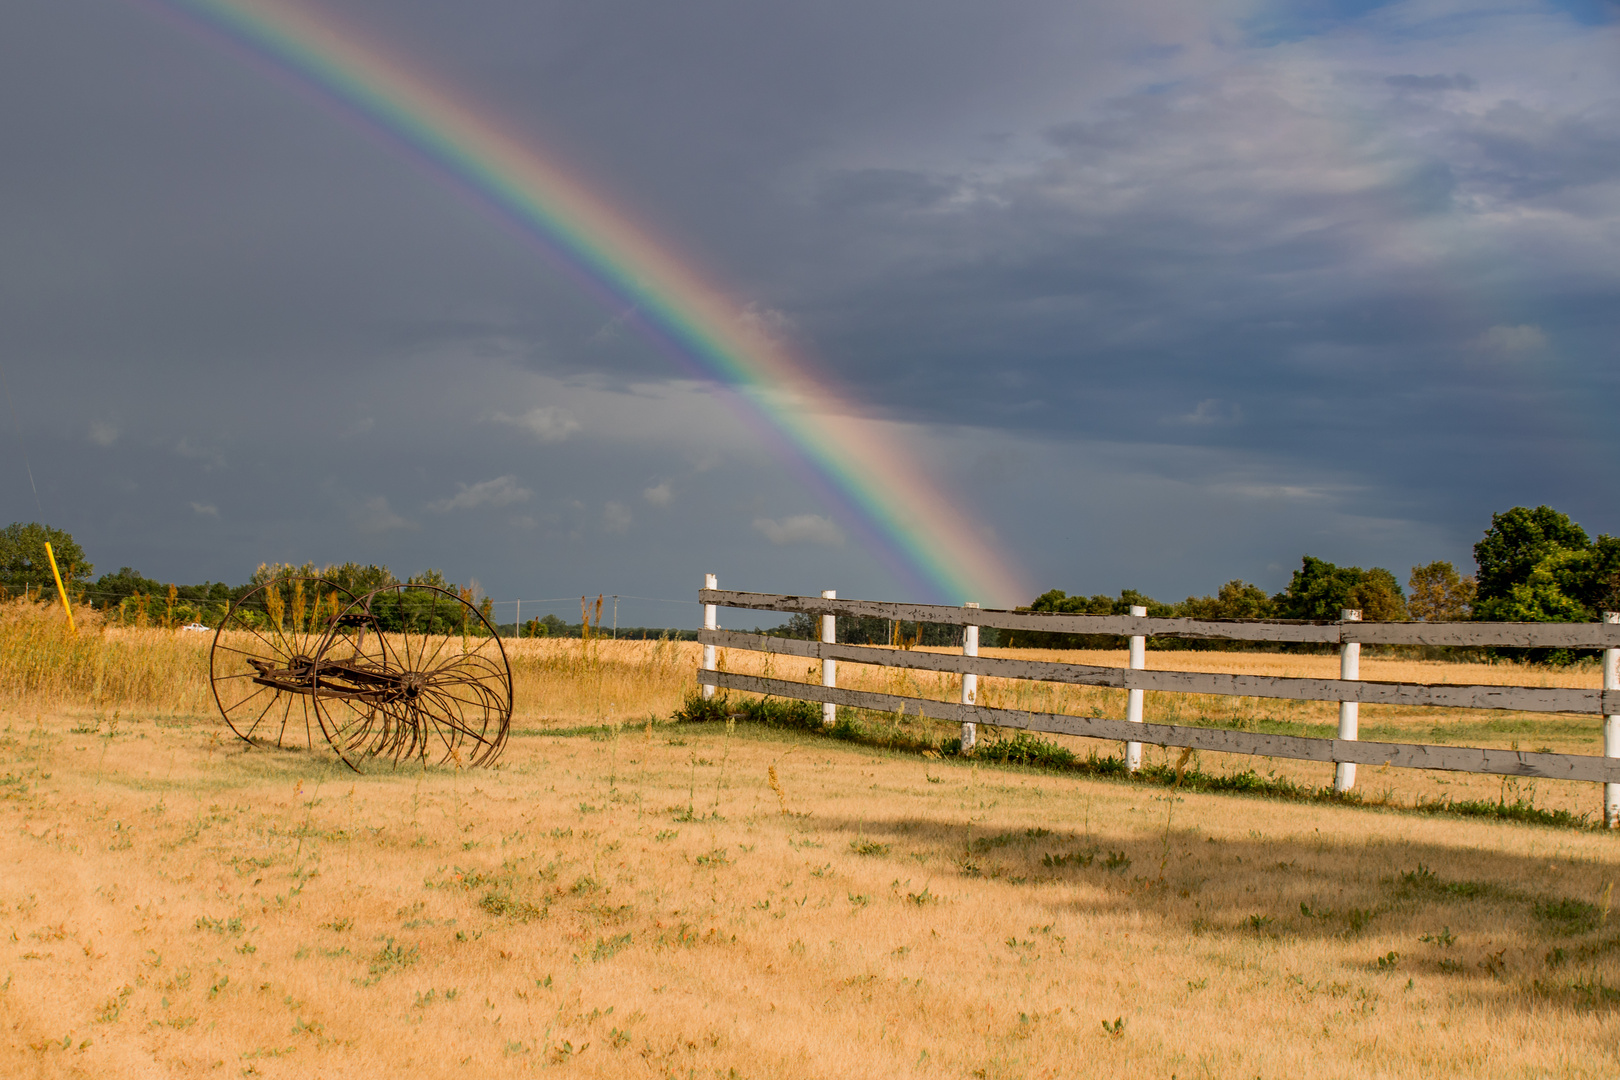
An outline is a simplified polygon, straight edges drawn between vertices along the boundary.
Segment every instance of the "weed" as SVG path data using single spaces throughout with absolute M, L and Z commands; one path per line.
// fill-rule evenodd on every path
M 850 841 L 849 849 L 857 855 L 878 856 L 887 855 L 890 850 L 890 844 L 858 838 Z
M 1123 1017 L 1117 1017 L 1111 1022 L 1105 1019 L 1101 1021 L 1101 1025 L 1108 1036 L 1113 1039 L 1118 1039 L 1122 1037 L 1127 1023 Z
M 390 936 L 371 959 L 368 970 L 373 982 L 387 974 L 413 966 L 419 960 L 419 950 L 416 945 L 404 946 L 399 944 Z
M 979 744 L 972 752 L 974 757 L 981 761 L 1050 768 L 1071 768 L 1078 762 L 1073 751 L 1020 730 L 1011 738 L 996 738 Z
M 599 937 L 594 944 L 589 959 L 593 961 L 602 961 L 610 958 L 631 944 L 633 935 L 628 932 L 623 934 L 609 937 Z
M 1251 929 L 1257 932 L 1262 932 L 1273 923 L 1273 916 L 1269 915 L 1253 914 L 1248 917 L 1248 924 Z
M 239 936 L 244 932 L 242 919 L 238 916 L 227 919 L 215 919 L 201 915 L 195 921 L 195 928 L 201 930 L 209 930 L 216 933 L 234 936 Z
M 1376 958 L 1376 966 L 1379 971 L 1388 972 L 1395 970 L 1398 965 L 1400 958 L 1400 954 L 1392 950 L 1383 956 Z
M 1122 872 L 1130 866 L 1132 860 L 1122 851 L 1110 851 L 1103 864 L 1106 869 L 1118 872 Z
M 527 923 L 544 919 L 548 913 L 547 908 L 502 892 L 492 891 L 485 894 L 478 904 L 481 909 L 494 916 L 508 918 L 521 923 Z
M 1420 936 L 1419 941 L 1425 943 L 1436 944 L 1448 948 L 1455 944 L 1456 938 L 1450 931 L 1448 925 L 1438 934 L 1425 934 Z
M 1398 882 L 1406 892 L 1424 892 L 1462 899 L 1470 899 L 1499 893 L 1500 889 L 1488 883 L 1468 881 L 1444 882 L 1428 867 L 1420 863 L 1415 870 L 1403 873 Z
M 1546 923 L 1554 932 L 1565 935 L 1573 935 L 1594 929 L 1600 921 L 1600 910 L 1597 905 L 1571 898 L 1561 898 L 1554 900 L 1540 900 L 1534 906 L 1535 914 Z

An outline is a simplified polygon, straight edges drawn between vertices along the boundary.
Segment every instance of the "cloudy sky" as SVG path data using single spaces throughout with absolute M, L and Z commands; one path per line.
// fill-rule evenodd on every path
M 992 536 L 1028 592 L 1140 589 L 1165 599 L 1212 591 L 1232 576 L 1279 589 L 1302 554 L 1396 570 L 1441 557 L 1463 565 L 1493 511 L 1548 502 L 1596 532 L 1620 533 L 1620 7 L 1609 1 L 1461 3 L 868 0 L 803 4 L 645 0 L 306 0 L 575 172 L 817 363 Z M 582 594 L 690 600 L 705 571 L 732 587 L 912 599 L 848 517 L 717 387 L 692 377 L 507 221 L 324 95 L 155 0 L 9 0 L 0 48 L 0 369 L 9 398 L 0 439 L 0 514 L 69 528 L 103 572 L 126 564 L 164 580 L 244 580 L 261 560 L 385 562 L 401 575 L 432 566 L 508 601 Z M 638 599 L 621 605 L 620 622 L 691 623 L 693 608 Z

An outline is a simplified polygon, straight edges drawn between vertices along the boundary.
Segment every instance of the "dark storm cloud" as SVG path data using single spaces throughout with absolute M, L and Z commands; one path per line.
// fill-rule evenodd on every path
M 1459 559 L 1494 508 L 1550 500 L 1597 530 L 1617 531 L 1608 466 L 1620 449 L 1598 402 L 1613 399 L 1620 286 L 1620 82 L 1611 64 L 1616 28 L 1532 5 L 1458 18 L 1415 5 L 1331 6 L 1289 20 L 1275 10 L 1184 4 L 852 5 L 326 2 L 328 8 L 568 162 L 827 367 L 883 420 L 900 424 L 968 504 L 1025 527 L 1000 532 L 1038 584 L 1192 592 L 1240 572 L 1271 585 L 1302 549 L 1356 563 Z M 751 432 L 635 332 L 633 312 L 603 308 L 511 225 L 303 87 L 141 7 L 112 0 L 24 0 L 0 44 L 0 354 L 44 488 L 45 516 L 70 526 L 100 562 L 178 578 L 244 577 L 258 559 L 385 559 L 404 572 L 433 564 L 509 595 L 603 588 L 682 597 L 701 570 L 726 568 L 764 587 L 891 591 L 888 573 L 853 544 L 777 545 L 770 537 L 856 535 L 766 457 Z M 38 517 L 20 469 L 0 489 L 11 519 Z

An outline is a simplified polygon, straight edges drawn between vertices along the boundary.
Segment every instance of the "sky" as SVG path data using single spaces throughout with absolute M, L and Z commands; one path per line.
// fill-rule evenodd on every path
M 959 596 L 880 549 L 869 520 L 722 381 L 686 365 L 621 301 L 583 284 L 567 260 L 342 101 L 165 0 L 9 0 L 0 67 L 0 516 L 67 528 L 102 572 L 128 565 L 159 580 L 243 582 L 260 562 L 380 562 L 402 576 L 431 567 L 532 614 L 576 615 L 579 594 L 621 594 L 620 624 L 694 625 L 703 573 L 728 588 L 1010 606 L 1046 591 L 1205 595 L 1235 577 L 1280 590 L 1303 555 L 1396 571 L 1444 558 L 1464 569 L 1493 512 L 1547 503 L 1597 533 L 1620 533 L 1620 5 L 1604 0 L 1561 3 L 897 2 L 827 3 L 305 0 L 296 8 L 365 41 L 584 183 L 833 387 L 846 414 L 915 466 L 956 517 L 912 526 L 925 540 L 957 520 L 994 549 L 1006 595 Z

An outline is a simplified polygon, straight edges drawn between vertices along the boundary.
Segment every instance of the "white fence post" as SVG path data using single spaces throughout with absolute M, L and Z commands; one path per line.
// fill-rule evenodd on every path
M 822 615 L 821 620 L 821 642 L 829 644 L 836 643 L 836 621 L 834 615 Z M 836 687 L 836 661 L 832 659 L 822 659 L 822 686 L 827 687 Z M 833 725 L 836 720 L 836 704 L 826 701 L 823 705 L 822 716 L 824 725 Z M 821 597 L 825 599 L 836 599 L 836 590 L 822 590 Z
M 1338 738 L 1342 740 L 1354 740 L 1358 739 L 1359 703 L 1341 700 L 1339 710 Z M 1343 642 L 1341 646 L 1341 680 L 1359 680 L 1360 642 Z M 1334 788 L 1336 792 L 1346 792 L 1355 786 L 1356 766 L 1353 762 L 1338 762 L 1336 766 Z M 1341 620 L 1347 622 L 1360 621 L 1363 613 L 1359 610 L 1342 609 Z
M 712 672 L 716 670 L 716 646 L 707 643 L 703 647 L 703 670 Z M 717 630 L 717 607 L 707 603 L 704 607 L 704 630 Z M 704 589 L 717 590 L 717 576 L 713 574 L 705 574 Z M 715 690 L 714 685 L 703 685 L 702 690 L 702 699 L 707 700 L 714 698 Z
M 962 677 L 961 694 L 961 703 L 965 705 L 975 705 L 977 696 L 977 675 L 973 673 L 964 673 Z M 964 625 L 963 655 L 977 657 L 979 642 L 979 627 L 975 625 Z M 964 722 L 961 727 L 960 749 L 964 753 L 971 751 L 976 744 L 976 724 L 969 722 Z M 974 601 L 963 604 L 965 608 L 977 609 L 980 605 Z
M 1611 692 L 1620 691 L 1620 649 L 1610 648 L 1603 651 L 1603 690 Z M 1611 758 L 1620 757 L 1620 714 L 1606 714 L 1604 720 L 1604 756 Z M 1604 822 L 1609 828 L 1620 824 L 1620 784 L 1606 783 L 1604 787 Z M 1620 624 L 1620 612 L 1604 612 L 1604 622 L 1608 624 Z
M 1145 669 L 1145 635 L 1132 635 L 1129 640 L 1129 668 L 1133 670 Z M 1135 723 L 1143 723 L 1144 690 L 1131 688 L 1128 692 L 1127 721 Z M 1142 742 L 1131 741 L 1126 744 L 1126 766 L 1129 771 L 1134 772 L 1140 768 L 1142 755 Z M 1134 605 L 1129 608 L 1129 614 L 1134 617 L 1144 617 L 1148 614 L 1145 606 Z

